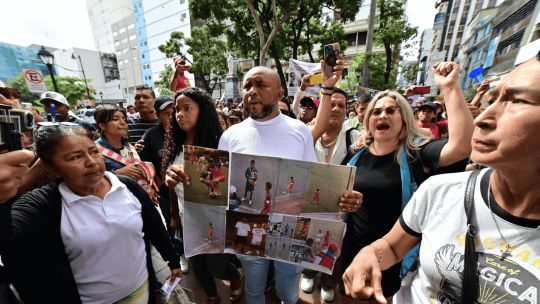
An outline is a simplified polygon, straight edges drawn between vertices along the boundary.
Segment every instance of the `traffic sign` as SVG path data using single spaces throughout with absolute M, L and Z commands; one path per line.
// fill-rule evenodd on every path
M 33 93 L 42 93 L 47 91 L 47 88 L 44 81 L 41 71 L 32 69 L 23 69 L 24 78 L 27 85 L 29 91 Z

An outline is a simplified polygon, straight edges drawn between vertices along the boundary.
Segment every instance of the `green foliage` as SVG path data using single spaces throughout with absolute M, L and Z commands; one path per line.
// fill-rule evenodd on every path
M 318 58 L 322 58 L 322 54 L 316 55 L 312 54 L 313 46 L 319 44 L 326 44 L 336 42 L 340 42 L 342 51 L 346 48 L 346 36 L 343 29 L 342 21 L 353 20 L 360 7 L 362 1 L 340 0 L 299 0 L 291 1 L 275 0 L 277 17 L 272 9 L 272 0 L 252 0 L 262 26 L 263 35 L 266 40 L 276 25 L 276 20 L 283 23 L 270 45 L 268 56 L 274 60 L 282 82 L 285 83 L 284 74 L 279 60 L 297 59 L 301 55 L 308 54 L 312 62 L 317 62 Z M 190 9 L 194 18 L 204 20 L 210 29 L 217 30 L 212 33 L 216 36 L 223 33 L 226 38 L 226 50 L 237 57 L 259 60 L 261 48 L 259 35 L 257 31 L 254 19 L 249 10 L 245 0 L 216 1 L 212 0 L 190 1 Z M 341 16 L 342 20 L 330 22 L 321 21 L 323 6 L 332 9 Z
M 155 81 L 154 80 L 154 85 L 161 95 L 174 95 L 174 94 L 170 89 L 170 80 L 173 73 L 172 66 L 168 63 L 163 71 L 162 70 L 159 76 L 159 80 Z
M 408 65 L 402 66 L 402 73 L 405 80 L 411 85 L 416 84 L 416 80 L 418 72 L 418 65 L 416 64 L 411 64 L 413 65 Z
M 376 23 L 376 30 L 374 34 L 374 44 L 385 47 L 385 61 L 384 80 L 388 87 L 395 81 L 396 70 L 399 60 L 400 46 L 407 48 L 407 45 L 402 45 L 417 35 L 417 28 L 410 25 L 407 21 L 404 9 L 406 0 L 377 0 L 377 6 L 379 13 Z M 371 87 L 371 78 L 370 85 Z
M 227 74 L 227 59 L 225 55 L 226 46 L 224 42 L 218 39 L 214 34 L 217 28 L 204 25 L 206 26 L 192 28 L 191 38 L 184 38 L 183 32 L 175 32 L 171 33 L 171 37 L 162 45 L 157 48 L 169 58 L 173 58 L 179 55 L 186 56 L 182 50 L 187 45 L 187 52 L 193 56 L 193 61 L 190 65 L 190 72 L 200 79 L 204 85 L 206 90 L 210 92 L 209 82 L 206 81 L 205 76 L 211 79 L 222 78 Z M 170 92 L 170 78 L 173 73 L 172 66 L 168 65 L 164 71 L 160 74 L 159 80 L 155 82 L 157 89 L 165 93 Z
M 90 98 L 87 97 L 86 89 L 84 81 L 82 78 L 70 76 L 54 76 L 60 93 L 65 96 L 69 103 L 71 108 L 76 108 L 77 100 L 95 99 L 95 88 L 89 85 Z M 8 83 L 21 91 L 21 102 L 33 102 L 35 103 L 39 101 L 39 94 L 36 94 L 29 92 L 22 72 Z M 51 78 L 51 76 L 45 76 L 44 80 L 48 90 L 54 90 Z M 87 82 L 91 82 L 91 79 L 87 79 Z
M 396 81 L 397 73 L 397 69 L 392 69 L 390 76 L 391 81 L 387 82 L 385 79 L 384 75 L 386 67 L 386 57 L 384 53 L 373 53 L 370 58 L 369 71 L 369 88 L 379 90 L 395 89 L 397 86 Z M 361 85 L 363 82 L 362 68 L 366 57 L 365 54 L 360 54 L 353 59 L 353 63 L 355 67 L 359 67 L 358 74 L 354 69 L 351 74 L 352 67 L 349 70 L 349 75 L 345 78 L 353 84 L 355 79 L 357 84 Z

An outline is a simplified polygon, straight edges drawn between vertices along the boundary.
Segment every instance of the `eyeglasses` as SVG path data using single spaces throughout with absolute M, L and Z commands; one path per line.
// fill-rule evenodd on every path
M 304 108 L 306 108 L 312 110 L 316 108 L 312 105 L 302 105 L 299 107 Z
M 20 94 L 19 90 L 15 89 L 16 88 L 3 87 L 1 88 L 0 89 L 0 94 L 7 98 L 8 99 L 20 99 Z
M 376 117 L 380 116 L 384 111 L 388 116 L 393 116 L 397 112 L 402 110 L 397 106 L 389 106 L 385 108 L 375 108 L 371 110 L 371 115 L 375 117 Z

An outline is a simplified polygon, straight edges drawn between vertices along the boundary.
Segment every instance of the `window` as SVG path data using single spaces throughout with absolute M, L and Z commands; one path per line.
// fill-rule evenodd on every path
M 133 29 L 135 26 L 134 24 L 129 24 L 131 25 L 128 25 L 127 29 L 128 27 L 128 31 L 129 30 Z
M 136 40 L 136 35 L 131 35 L 130 37 L 129 35 L 129 40 Z
M 180 20 L 183 21 L 186 19 L 186 13 L 182 13 L 181 16 Z
M 119 30 L 119 34 L 121 34 L 125 33 L 126 29 L 124 28 L 120 28 Z
M 119 46 L 120 42 L 117 40 L 115 40 L 114 43 L 115 46 Z
M 143 58 L 144 60 L 145 56 L 144 54 L 143 54 L 141 54 L 141 58 Z
M 184 4 L 185 2 L 185 0 L 180 0 L 180 4 Z
M 118 34 L 117 30 L 116 32 L 115 30 L 112 34 L 114 35 L 112 36 L 117 36 Z

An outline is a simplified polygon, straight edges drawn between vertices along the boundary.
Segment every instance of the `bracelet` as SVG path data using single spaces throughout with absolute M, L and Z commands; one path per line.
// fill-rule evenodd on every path
M 332 90 L 333 92 L 334 88 L 335 87 L 327 87 L 321 86 L 322 89 L 328 90 Z
M 380 266 L 382 262 L 382 249 L 378 247 L 372 246 L 374 245 L 369 245 L 370 247 L 374 247 L 373 248 L 376 252 L 378 263 Z
M 332 92 L 334 91 L 326 88 L 323 88 L 321 91 L 321 92 L 323 95 L 332 96 L 334 92 Z

